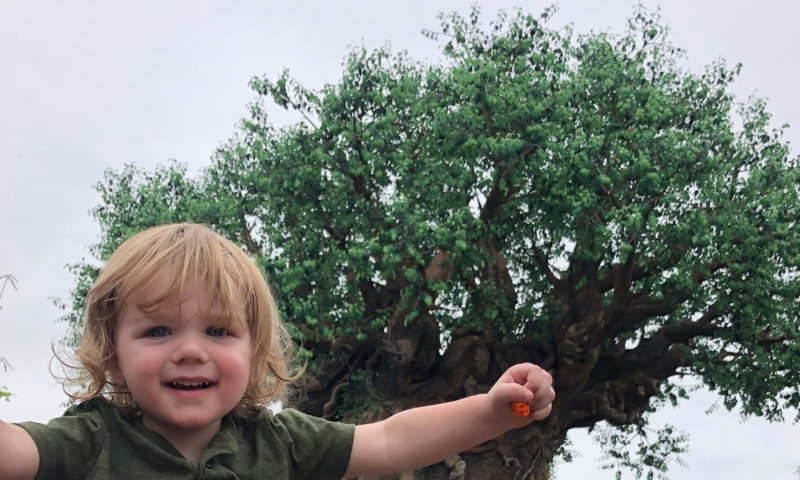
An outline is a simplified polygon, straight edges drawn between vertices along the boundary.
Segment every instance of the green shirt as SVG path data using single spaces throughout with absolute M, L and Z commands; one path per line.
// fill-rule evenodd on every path
M 32 436 L 39 450 L 40 466 L 36 479 L 103 479 L 126 480 L 149 479 L 267 479 L 271 480 L 342 479 L 348 465 L 354 434 L 354 426 L 326 421 L 289 408 L 276 415 L 266 410 L 255 419 L 243 420 L 227 416 L 223 418 L 221 429 L 205 449 L 199 462 L 188 461 L 162 436 L 143 426 L 140 417 L 125 417 L 113 404 L 102 398 L 95 398 L 69 408 L 63 416 L 50 421 L 47 425 L 31 422 L 19 423 Z

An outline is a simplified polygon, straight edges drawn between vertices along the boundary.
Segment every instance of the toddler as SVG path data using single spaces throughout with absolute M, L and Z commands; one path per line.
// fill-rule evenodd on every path
M 82 388 L 71 396 L 81 401 L 46 425 L 30 422 L 11 424 L 0 421 L 0 479 L 334 479 L 402 472 L 420 468 L 548 415 L 554 395 L 550 374 L 531 364 L 518 364 L 506 371 L 488 393 L 450 402 L 406 410 L 376 423 L 355 426 L 322 420 L 288 408 L 275 415 L 265 406 L 282 399 L 288 384 L 299 376 L 289 368 L 293 345 L 280 319 L 269 287 L 257 265 L 237 246 L 206 227 L 192 224 L 171 224 L 148 229 L 128 239 L 110 257 L 87 298 L 85 323 L 81 343 L 75 354 L 78 370 L 70 382 Z M 528 416 L 514 415 L 511 405 L 520 402 L 531 409 Z

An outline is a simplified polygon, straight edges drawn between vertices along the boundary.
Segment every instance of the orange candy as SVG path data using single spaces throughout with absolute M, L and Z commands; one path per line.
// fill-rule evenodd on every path
M 512 413 L 517 416 L 524 417 L 528 416 L 530 412 L 530 407 L 526 403 L 520 402 L 512 402 Z

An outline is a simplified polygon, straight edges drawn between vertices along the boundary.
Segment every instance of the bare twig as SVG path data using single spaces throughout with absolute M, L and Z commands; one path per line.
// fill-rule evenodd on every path
M 2 298 L 2 295 L 7 285 L 10 284 L 15 290 L 17 289 L 16 284 L 17 280 L 14 276 L 9 274 L 4 275 L 0 276 L 0 283 L 2 283 L 2 286 L 0 286 L 0 298 Z M 0 309 L 2 309 L 2 306 L 0 306 Z

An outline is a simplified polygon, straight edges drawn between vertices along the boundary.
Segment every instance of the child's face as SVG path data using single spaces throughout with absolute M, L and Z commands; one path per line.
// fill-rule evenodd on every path
M 163 275 L 132 299 L 119 316 L 115 341 L 118 365 L 112 373 L 113 382 L 126 386 L 142 412 L 144 425 L 166 436 L 211 430 L 218 432 L 221 418 L 237 406 L 246 390 L 250 374 L 251 340 L 249 330 L 243 318 L 237 319 L 226 328 L 219 314 L 218 306 L 210 302 L 204 286 L 189 281 L 182 295 L 183 303 L 176 299 L 167 301 L 154 312 L 142 312 L 137 304 L 157 297 L 166 287 L 167 278 Z

